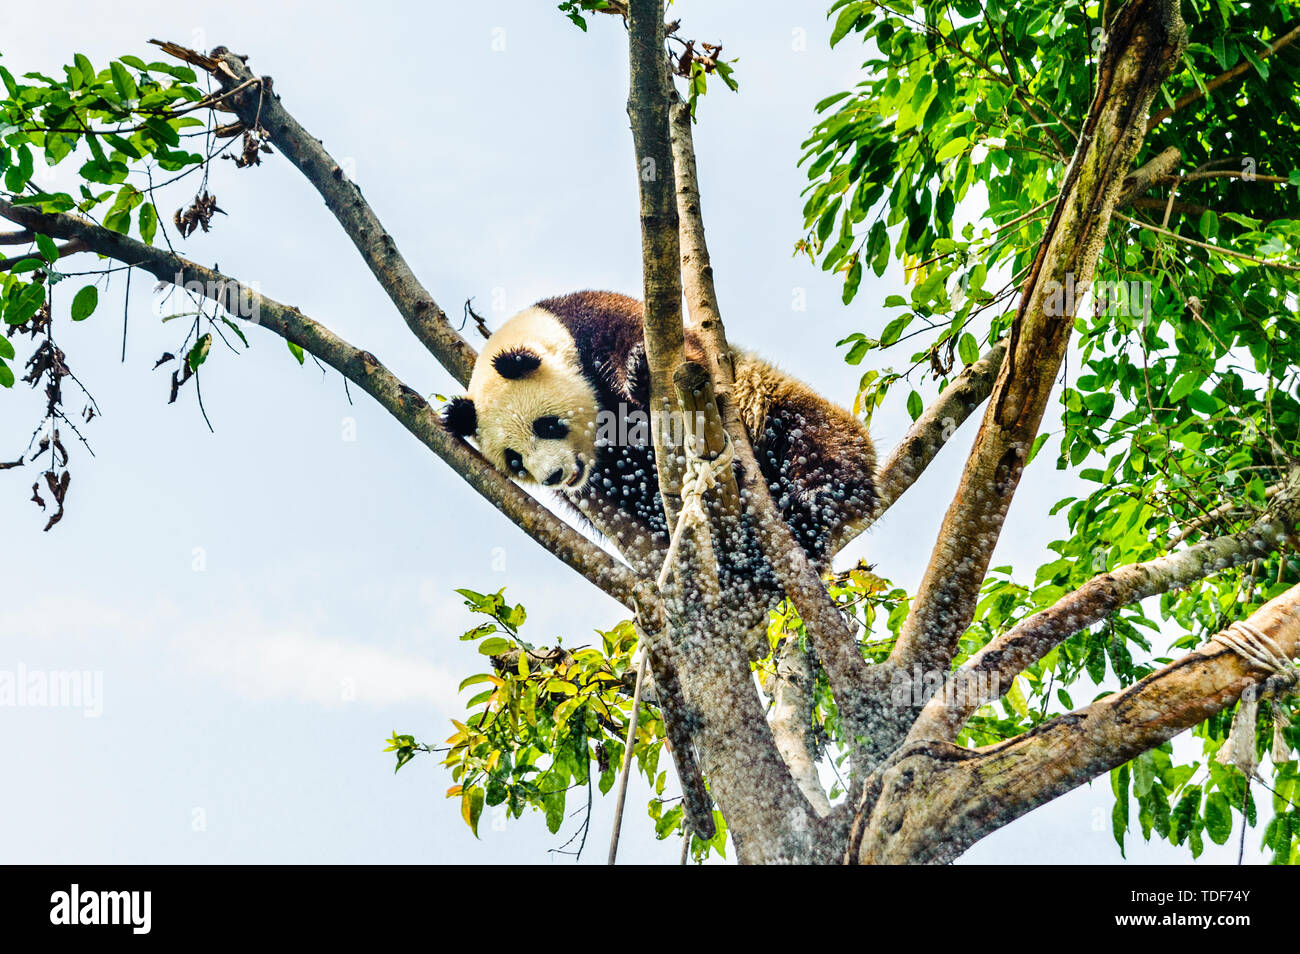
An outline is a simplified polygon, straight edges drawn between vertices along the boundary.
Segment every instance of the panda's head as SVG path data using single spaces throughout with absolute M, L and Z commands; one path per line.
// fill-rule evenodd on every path
M 595 463 L 598 401 L 596 392 L 584 372 L 573 337 L 554 315 L 536 306 L 515 315 L 490 337 L 476 361 L 466 396 L 453 399 L 443 411 L 444 426 L 462 438 L 474 437 L 483 455 L 500 470 L 525 483 L 533 482 L 572 492 L 584 487 Z

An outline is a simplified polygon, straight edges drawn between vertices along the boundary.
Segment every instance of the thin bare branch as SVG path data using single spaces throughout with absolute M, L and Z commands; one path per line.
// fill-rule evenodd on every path
M 14 256 L 0 260 L 0 272 L 6 272 L 19 262 L 35 258 L 40 258 L 40 253 L 34 251 L 22 255 Z M 57 246 L 60 259 L 73 254 L 87 250 L 87 246 L 81 242 L 75 240 Z
M 325 202 L 418 339 L 461 384 L 467 384 L 477 352 L 460 336 L 426 288 L 421 284 L 361 192 L 319 140 L 309 134 L 284 107 L 278 95 L 274 94 L 270 76 L 257 79 L 241 57 L 218 46 L 209 57 L 186 60 L 198 64 L 211 63 L 210 71 L 228 94 L 225 103 L 249 130 L 264 129 L 271 142 L 303 173 Z M 184 59 L 181 48 L 169 43 L 162 48 Z
M 1007 340 L 1004 336 L 974 363 L 955 376 L 935 401 L 922 412 L 879 469 L 876 482 L 878 502 L 875 512 L 864 519 L 852 522 L 841 529 L 832 547 L 837 552 L 880 517 L 918 478 L 960 426 L 988 397 L 992 390 L 1006 352 Z
M 1293 265 L 1282 261 L 1262 259 L 1233 249 L 1203 242 L 1178 234 L 1156 225 L 1140 221 L 1117 212 L 1113 216 L 1127 223 L 1156 233 L 1181 243 L 1216 253 L 1233 257 L 1263 266 L 1296 272 L 1300 272 L 1300 265 Z
M 1205 513 L 1186 522 L 1170 539 L 1168 548 L 1172 549 L 1197 533 L 1224 521 L 1244 515 L 1248 512 L 1240 502 L 1229 502 L 1220 505 Z M 1283 480 L 1268 486 L 1265 490 L 1265 499 L 1270 502 L 1286 485 Z

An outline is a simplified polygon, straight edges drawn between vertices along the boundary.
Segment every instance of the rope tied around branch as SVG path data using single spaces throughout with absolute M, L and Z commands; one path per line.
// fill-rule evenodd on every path
M 706 533 L 709 527 L 709 517 L 705 502 L 708 492 L 718 485 L 720 475 L 729 471 L 735 456 L 730 435 L 726 435 L 722 451 L 712 458 L 702 457 L 697 448 L 702 442 L 689 435 L 685 443 L 686 458 L 681 490 L 681 504 L 663 564 L 656 580 L 656 591 L 662 591 L 672 573 L 682 538 L 687 530 L 703 528 Z M 626 739 L 607 864 L 615 864 L 625 799 L 627 781 L 632 759 L 636 731 L 639 723 L 639 709 L 649 656 L 646 633 L 639 618 L 635 624 L 638 640 L 639 663 Z M 689 832 L 684 838 L 684 844 L 689 845 Z
M 721 475 L 727 472 L 735 458 L 734 446 L 729 435 L 725 435 L 725 442 L 722 451 L 713 458 L 702 457 L 697 450 L 697 439 L 689 436 L 685 443 L 686 461 L 681 490 L 681 504 L 664 561 L 656 582 L 657 586 L 661 591 L 672 571 L 684 532 L 689 529 L 708 528 L 709 518 L 704 500 L 709 490 L 717 486 Z
M 1297 676 L 1297 665 L 1272 638 L 1248 622 L 1236 621 L 1210 639 L 1236 653 L 1250 664 L 1273 675 Z M 1259 765 L 1255 742 L 1260 691 L 1258 684 L 1252 684 L 1243 691 L 1239 708 L 1234 718 L 1228 737 L 1215 756 L 1218 763 L 1235 765 L 1248 778 L 1253 777 Z M 1274 726 L 1270 759 L 1277 765 L 1290 760 L 1291 752 L 1284 732 L 1291 720 L 1278 699 L 1273 702 Z

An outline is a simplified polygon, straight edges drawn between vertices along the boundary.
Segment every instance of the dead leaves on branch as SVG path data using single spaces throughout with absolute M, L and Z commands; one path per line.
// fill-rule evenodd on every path
M 34 386 L 38 383 L 40 377 L 48 373 L 53 376 L 47 385 L 47 393 L 53 405 L 59 401 L 57 391 L 61 378 L 70 374 L 64 352 L 53 344 L 52 340 L 47 337 L 36 349 L 26 363 L 27 373 L 21 380 Z
M 717 70 L 722 49 L 722 45 L 700 41 L 699 45 L 704 52 L 695 51 L 696 40 L 684 41 L 684 46 L 681 53 L 675 58 L 675 71 L 680 77 L 688 78 L 692 77 L 694 64 L 699 64 L 705 73 L 711 74 Z
M 64 502 L 70 481 L 70 472 L 65 469 L 59 474 L 52 470 L 48 470 L 43 474 L 47 487 L 57 506 L 57 511 L 50 516 L 43 530 L 48 531 L 62 519 L 64 514 Z M 31 499 L 40 506 L 42 510 L 47 510 L 46 501 L 39 494 L 39 481 L 32 484 L 33 495 Z M 57 443 L 57 431 L 54 437 Z
M 227 214 L 217 204 L 216 197 L 204 189 L 194 200 L 188 209 L 178 209 L 174 215 L 173 220 L 182 238 L 187 238 L 199 227 L 205 232 L 210 231 L 211 220 L 216 213 Z
M 269 154 L 274 151 L 267 141 L 269 135 L 264 128 L 259 127 L 254 130 L 243 129 L 243 146 L 241 155 L 237 156 L 226 155 L 221 158 L 233 161 L 238 169 L 254 165 L 260 165 L 262 153 Z

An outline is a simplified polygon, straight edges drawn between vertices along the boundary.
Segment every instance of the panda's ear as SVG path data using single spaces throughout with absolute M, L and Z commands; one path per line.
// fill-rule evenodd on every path
M 473 400 L 467 397 L 455 397 L 442 410 L 442 421 L 445 428 L 458 437 L 465 438 L 475 435 L 477 429 L 477 419 L 476 410 Z
M 541 357 L 535 352 L 523 346 L 501 351 L 493 359 L 493 367 L 502 377 L 512 380 L 523 378 L 535 371 L 541 365 Z

